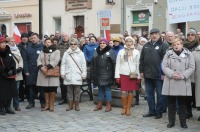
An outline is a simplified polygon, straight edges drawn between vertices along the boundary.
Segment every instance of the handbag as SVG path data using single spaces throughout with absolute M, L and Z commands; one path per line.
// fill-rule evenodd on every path
M 137 69 L 137 63 L 136 66 L 136 70 L 135 72 L 131 72 L 130 65 L 129 64 L 129 60 L 128 63 L 129 69 L 130 71 L 129 78 L 134 80 L 137 79 L 138 79 L 138 76 L 137 71 L 136 73 Z
M 16 77 L 16 75 L 12 75 L 10 76 L 6 76 L 6 78 L 13 79 L 17 78 Z M 5 68 L 4 62 L 3 61 L 1 57 L 0 57 L 2 65 L 3 65 L 3 68 Z
M 59 77 L 60 75 L 60 67 L 59 66 L 55 66 L 54 68 L 47 69 L 47 72 L 43 74 L 47 77 Z M 44 56 L 45 64 L 46 66 L 46 55 L 44 52 Z

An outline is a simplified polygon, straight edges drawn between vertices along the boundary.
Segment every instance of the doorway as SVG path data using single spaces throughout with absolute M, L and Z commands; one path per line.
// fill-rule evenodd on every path
M 74 16 L 74 24 L 75 34 L 77 34 L 77 37 L 80 38 L 82 37 L 82 33 L 84 33 L 84 16 Z

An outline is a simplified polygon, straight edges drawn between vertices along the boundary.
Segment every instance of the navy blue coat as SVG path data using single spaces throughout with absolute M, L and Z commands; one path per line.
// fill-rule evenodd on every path
M 43 43 L 36 44 L 36 45 L 31 43 L 26 49 L 25 52 L 24 69 L 25 74 L 26 73 L 29 73 L 30 75 L 26 77 L 27 85 L 36 85 L 38 72 L 37 64 L 37 60 L 40 53 L 43 49 L 43 45 L 44 47 Z

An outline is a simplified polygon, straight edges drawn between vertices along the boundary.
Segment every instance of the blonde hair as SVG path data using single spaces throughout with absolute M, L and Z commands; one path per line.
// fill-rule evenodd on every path
M 183 41 L 179 38 L 175 38 L 172 42 L 172 46 L 177 42 L 181 42 L 179 43 L 183 44 Z
M 6 38 L 9 43 L 13 38 L 15 41 L 15 38 L 13 37 L 10 37 Z

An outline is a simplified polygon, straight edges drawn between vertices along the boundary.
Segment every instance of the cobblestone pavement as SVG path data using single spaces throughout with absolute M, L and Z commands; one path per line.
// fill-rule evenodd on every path
M 154 119 L 153 117 L 145 118 L 141 116 L 148 110 L 146 101 L 142 97 L 140 100 L 140 105 L 138 106 L 132 107 L 132 115 L 128 116 L 120 115 L 121 108 L 113 107 L 112 112 L 104 112 L 105 106 L 102 110 L 95 112 L 93 111 L 94 105 L 93 101 L 88 101 L 89 97 L 85 94 L 83 100 L 80 105 L 81 110 L 78 112 L 74 110 L 66 112 L 67 105 L 58 105 L 58 99 L 55 103 L 55 111 L 53 112 L 45 111 L 47 112 L 42 112 L 38 100 L 36 100 L 36 107 L 29 110 L 25 109 L 25 107 L 28 103 L 26 101 L 20 104 L 22 111 L 18 112 L 14 115 L 7 114 L 6 116 L 0 116 L 0 132 L 50 132 L 54 131 L 59 132 L 91 132 L 119 132 L 117 131 L 124 132 L 177 132 L 181 131 L 188 132 L 200 132 L 200 123 L 197 119 L 199 115 L 200 111 L 193 110 L 193 118 L 187 121 L 188 129 L 181 129 L 179 121 L 177 116 L 175 127 L 169 129 L 166 127 L 167 123 L 167 113 L 163 114 L 163 119 Z

